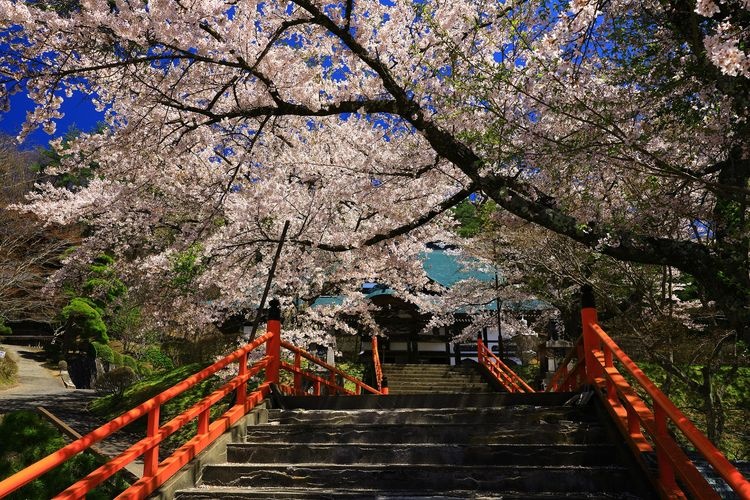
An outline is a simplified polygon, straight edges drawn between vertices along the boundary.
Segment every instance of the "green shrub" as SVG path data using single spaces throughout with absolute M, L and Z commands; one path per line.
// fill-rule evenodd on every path
M 10 353 L 6 352 L 4 358 L 0 360 L 0 388 L 9 386 L 15 384 L 17 378 L 18 368 L 17 363 Z
M 93 342 L 90 343 L 94 351 L 95 357 L 112 364 L 114 364 L 114 351 L 109 345 L 91 341 Z
M 9 335 L 13 334 L 11 328 L 6 325 L 5 326 L 4 319 L 0 317 L 0 335 Z
M 136 374 L 132 368 L 126 366 L 115 369 L 105 373 L 98 377 L 94 384 L 94 389 L 101 394 L 114 394 L 118 397 L 122 397 L 125 390 L 136 382 L 137 378 Z
M 5 478 L 64 446 L 66 442 L 54 427 L 35 413 L 28 411 L 20 411 L 7 414 L 0 423 L 0 461 L 0 478 Z M 103 463 L 102 459 L 85 451 L 75 456 L 56 468 L 8 496 L 9 500 L 31 499 L 36 500 L 51 498 L 72 484 L 75 478 L 81 478 Z M 128 486 L 119 474 L 112 479 L 103 484 L 87 495 L 86 499 L 102 500 L 114 498 Z
M 172 359 L 157 346 L 150 346 L 144 351 L 142 358 L 143 361 L 149 363 L 155 370 L 170 370 L 174 368 L 174 363 Z
M 129 367 L 130 368 L 135 371 L 138 367 L 138 364 L 136 360 L 132 357 L 128 355 L 123 355 L 123 366 Z
M 154 371 L 149 365 L 141 363 L 139 363 L 139 369 L 138 373 L 141 375 L 146 376 L 150 375 L 154 373 Z
M 114 364 L 118 366 L 124 366 L 124 362 L 123 355 L 117 351 L 113 351 L 113 364 Z

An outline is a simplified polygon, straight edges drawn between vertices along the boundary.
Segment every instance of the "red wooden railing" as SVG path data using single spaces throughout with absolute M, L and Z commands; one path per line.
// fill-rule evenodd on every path
M 382 365 L 380 359 L 379 352 L 378 339 L 376 335 L 373 334 L 371 344 L 374 370 L 375 372 L 376 384 L 379 391 L 384 392 L 388 395 L 388 388 L 386 383 L 385 389 L 383 386 L 383 376 Z
M 322 388 L 326 388 L 328 395 L 342 394 L 347 395 L 360 395 L 363 390 L 374 394 L 381 394 L 380 391 L 351 376 L 287 342 L 281 340 L 281 346 L 294 354 L 294 365 L 282 360 L 280 367 L 293 374 L 294 380 L 293 387 L 282 382 L 279 387 L 287 394 L 298 395 L 306 395 L 304 380 L 308 381 L 313 396 L 323 394 Z M 302 369 L 301 364 L 302 357 L 328 372 L 326 377 Z M 354 390 L 346 389 L 344 385 L 339 384 L 337 378 L 348 381 L 354 385 Z
M 492 375 L 508 392 L 523 393 L 527 393 L 535 392 L 527 383 L 510 368 L 484 344 L 480 335 L 477 340 L 477 348 L 478 362 L 486 368 Z
M 750 483 L 641 370 L 606 333 L 599 325 L 591 288 L 585 288 L 582 315 L 583 333 L 576 345 L 552 378 L 548 391 L 570 391 L 586 383 L 595 389 L 633 452 L 646 466 L 646 455 L 656 455 L 657 473 L 653 479 L 663 498 L 717 499 L 721 498 L 684 452 L 671 433 L 679 431 L 705 460 L 741 499 L 750 499 Z M 624 376 L 620 369 L 634 381 L 638 389 L 652 401 L 650 406 L 639 395 Z M 570 369 L 574 358 L 578 359 Z M 616 359 L 621 369 L 614 364 Z
M 59 494 L 54 499 L 83 498 L 88 492 L 139 457 L 143 457 L 144 469 L 142 477 L 116 498 L 121 499 L 142 499 L 150 494 L 269 395 L 271 384 L 279 384 L 287 393 L 302 394 L 302 381 L 304 377 L 316 384 L 316 394 L 320 394 L 320 387 L 324 385 L 334 394 L 358 394 L 363 390 L 377 395 L 381 392 L 346 374 L 304 351 L 282 340 L 278 302 L 272 301 L 266 333 L 233 353 L 55 452 L 0 482 L 0 498 L 3 498 L 138 419 L 145 416 L 147 420 L 146 437 Z M 162 405 L 233 363 L 239 363 L 238 374 L 211 394 L 168 422 L 160 425 L 160 410 Z M 159 461 L 159 444 L 194 419 L 198 420 L 196 435 L 181 446 L 165 460 Z M 298 364 L 301 357 L 327 370 L 330 375 L 326 378 L 303 372 Z M 210 418 L 210 409 L 234 391 L 234 403 L 212 422 Z M 265 355 L 248 368 L 248 355 L 266 344 Z M 265 370 L 264 380 L 251 393 L 247 391 L 248 381 Z M 282 368 L 292 373 L 295 385 L 280 384 Z M 281 358 L 281 346 L 295 354 L 295 364 L 291 365 Z M 337 384 L 337 376 L 355 385 L 355 392 Z
M 577 363 L 576 359 L 584 359 L 582 337 L 579 338 L 562 362 L 558 364 L 558 369 L 553 375 L 548 385 L 546 390 L 552 392 L 569 392 L 575 390 L 585 383 L 585 363 Z

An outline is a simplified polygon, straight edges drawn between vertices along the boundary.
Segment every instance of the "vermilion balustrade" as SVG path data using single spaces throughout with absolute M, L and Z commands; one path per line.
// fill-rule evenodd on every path
M 364 391 L 374 394 L 382 394 L 378 390 L 313 356 L 290 343 L 281 340 L 281 346 L 294 353 L 294 365 L 282 360 L 281 367 L 294 375 L 294 386 L 283 383 L 279 385 L 283 392 L 292 395 L 301 395 L 308 394 L 302 381 L 307 380 L 310 385 L 311 395 L 319 395 L 323 393 L 322 389 L 325 388 L 328 395 L 359 395 Z M 309 372 L 302 369 L 301 362 L 303 358 L 324 369 L 328 374 L 327 379 Z M 344 385 L 339 385 L 337 377 L 344 381 L 348 381 L 354 385 L 354 390 L 346 389 Z
M 631 449 L 647 468 L 647 456 L 656 456 L 657 470 L 654 479 L 663 498 L 716 499 L 720 498 L 672 436 L 671 431 L 678 431 L 695 447 L 695 451 L 719 474 L 741 499 L 750 499 L 750 483 L 659 389 L 607 334 L 599 325 L 592 290 L 586 286 L 583 296 L 582 320 L 583 332 L 576 345 L 552 378 L 548 391 L 572 391 L 587 383 L 598 393 Z M 638 394 L 622 373 L 629 375 L 641 392 L 648 395 L 650 406 Z M 616 359 L 619 363 L 620 369 L 614 364 Z
M 83 498 L 88 492 L 139 457 L 143 456 L 144 468 L 143 476 L 120 495 L 117 499 L 142 499 L 150 494 L 269 395 L 271 384 L 279 384 L 286 392 L 303 395 L 302 378 L 310 379 L 317 388 L 314 392 L 320 395 L 322 385 L 328 388 L 328 394 L 358 394 L 363 391 L 377 394 L 381 392 L 346 374 L 304 351 L 282 340 L 278 302 L 272 301 L 266 333 L 257 339 L 210 366 L 37 462 L 0 482 L 0 498 L 4 497 L 60 465 L 67 460 L 140 418 L 146 416 L 147 422 L 146 437 L 59 494 L 56 499 Z M 238 374 L 214 392 L 168 422 L 160 425 L 159 415 L 162 405 L 233 363 L 238 363 Z M 159 462 L 159 444 L 194 419 L 198 421 L 196 435 L 164 460 Z M 210 408 L 235 391 L 234 403 L 223 413 L 211 422 Z M 301 371 L 299 360 L 303 357 L 314 365 L 320 366 L 330 374 L 327 378 Z M 265 370 L 264 380 L 253 392 L 247 393 L 248 381 Z M 248 355 L 265 345 L 266 349 L 263 357 L 248 368 Z M 281 346 L 294 353 L 295 362 L 292 366 L 281 358 Z M 295 385 L 280 384 L 282 369 L 291 372 Z M 338 384 L 337 377 L 348 381 L 355 386 L 354 392 Z
M 477 346 L 478 362 L 486 368 L 492 375 L 508 392 L 521 393 L 530 393 L 535 392 L 527 383 L 510 368 L 484 344 L 480 335 L 477 341 Z
M 384 385 L 384 380 L 381 362 L 380 362 L 378 340 L 377 336 L 373 335 L 372 337 L 371 344 L 373 360 L 373 364 L 375 373 L 377 387 L 379 391 L 383 392 L 383 394 L 388 394 L 389 390 L 387 384 L 387 380 Z

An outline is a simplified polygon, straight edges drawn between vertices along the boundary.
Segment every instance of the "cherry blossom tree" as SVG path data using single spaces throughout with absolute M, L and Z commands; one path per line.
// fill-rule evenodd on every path
M 109 130 L 81 137 L 66 150 L 62 169 L 94 168 L 95 174 L 85 187 L 73 190 L 42 185 L 32 198 L 31 210 L 52 222 L 84 221 L 96 231 L 76 257 L 85 260 L 105 246 L 125 258 L 149 286 L 174 280 L 185 253 L 198 251 L 195 273 L 174 292 L 159 288 L 185 318 L 207 322 L 217 314 L 257 303 L 258 290 L 283 222 L 292 221 L 275 291 L 288 297 L 310 298 L 330 290 L 350 291 L 349 307 L 366 309 L 354 291 L 363 280 L 378 280 L 404 295 L 429 286 L 417 258 L 426 240 L 447 239 L 452 220 L 445 211 L 479 190 L 510 213 L 622 261 L 669 265 L 691 274 L 748 339 L 750 280 L 748 273 L 748 94 L 748 4 L 734 0 L 594 1 L 493 0 L 415 1 L 168 1 L 83 0 L 56 10 L 41 2 L 0 0 L 2 40 L 0 103 L 7 107 L 10 93 L 24 89 L 37 104 L 20 136 L 39 126 L 53 134 L 63 100 L 79 92 L 87 93 L 106 114 Z

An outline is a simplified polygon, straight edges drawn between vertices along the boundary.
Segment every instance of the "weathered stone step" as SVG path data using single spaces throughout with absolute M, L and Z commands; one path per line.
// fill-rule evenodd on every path
M 311 464 L 392 464 L 471 465 L 479 466 L 494 465 L 528 465 L 547 466 L 551 465 L 566 466 L 574 465 L 587 466 L 601 465 L 610 463 L 615 454 L 614 447 L 608 444 L 538 445 L 516 444 L 476 444 L 472 445 L 458 444 L 413 444 L 393 443 L 353 445 L 349 444 L 287 443 L 259 444 L 236 443 L 227 446 L 227 461 L 236 463 Z
M 459 378 L 472 377 L 481 378 L 482 376 L 479 372 L 473 371 L 458 372 L 456 371 L 433 371 L 411 370 L 405 370 L 401 371 L 397 371 L 383 372 L 384 376 L 391 380 L 391 378 Z
M 281 408 L 334 409 L 342 410 L 347 409 L 401 409 L 434 408 L 452 409 L 459 408 L 477 408 L 523 406 L 527 407 L 540 406 L 559 406 L 577 395 L 576 393 L 554 393 L 548 392 L 526 393 L 489 392 L 483 393 L 406 395 L 392 394 L 388 396 L 369 395 L 353 396 L 277 396 L 277 400 Z
M 480 390 L 485 391 L 495 391 L 492 387 L 486 383 L 476 382 L 436 383 L 411 382 L 393 383 L 389 383 L 389 388 L 391 392 L 398 389 L 407 390 L 415 390 L 428 392 L 441 391 L 451 392 L 459 394 L 464 392 Z
M 629 491 L 629 474 L 625 468 L 611 466 L 601 467 L 568 466 L 564 467 L 508 466 L 461 466 L 447 467 L 443 466 L 390 464 L 386 466 L 358 465 L 356 469 L 346 465 L 329 465 L 321 467 L 289 464 L 285 465 L 218 464 L 205 466 L 202 477 L 204 486 L 212 486 L 298 488 L 325 488 L 348 489 L 361 488 L 386 490 L 390 489 L 403 490 L 403 486 L 426 493 L 465 489 L 497 493 L 502 491 L 539 492 L 566 492 L 575 491 L 586 492 Z
M 488 387 L 488 384 L 482 380 L 447 379 L 442 379 L 426 380 L 422 379 L 416 380 L 390 380 L 389 378 L 388 383 L 390 388 L 398 386 L 405 386 L 448 387 L 456 387 L 458 388 L 466 386 L 475 386 Z
M 507 421 L 510 425 L 519 424 L 539 423 L 552 424 L 563 421 L 588 422 L 598 422 L 595 414 L 583 411 L 579 408 L 562 406 L 541 408 L 532 406 L 507 406 L 490 408 L 446 408 L 398 409 L 324 410 L 305 410 L 301 409 L 287 410 L 269 410 L 268 419 L 270 424 L 296 424 L 301 423 L 321 425 L 326 424 L 365 424 L 369 423 L 386 424 L 418 424 L 422 423 L 435 424 L 497 424 Z
M 246 439 L 247 443 L 285 443 L 296 442 L 301 443 L 362 444 L 392 443 L 415 444 L 425 443 L 468 444 L 505 443 L 549 444 L 606 443 L 607 437 L 604 428 L 595 424 L 568 422 L 559 422 L 555 424 L 541 424 L 537 422 L 507 422 L 502 424 L 469 425 L 463 424 L 417 424 L 413 425 L 395 424 L 336 424 L 262 425 L 249 427 Z
M 551 500 L 555 499 L 576 500 L 636 500 L 640 498 L 628 493 L 598 493 L 594 495 L 590 492 L 539 492 L 532 494 L 524 492 L 504 492 L 495 494 L 491 492 L 478 492 L 470 490 L 459 490 L 436 492 L 408 491 L 387 491 L 371 489 L 338 489 L 306 488 L 302 489 L 282 488 L 243 488 L 215 486 L 211 487 L 199 487 L 178 491 L 175 496 L 176 500 L 252 499 L 287 499 L 328 500 L 342 498 L 350 500 L 396 499 L 401 500 L 494 500 L 498 499 L 509 500 Z
M 471 377 L 482 376 L 477 370 L 434 370 L 415 368 L 416 369 L 404 370 L 397 370 L 383 371 L 384 376 L 398 376 L 396 377 L 409 376 L 444 377 Z
M 408 364 L 383 363 L 381 366 L 383 370 L 391 370 L 395 371 L 412 370 L 437 371 L 468 371 L 472 372 L 475 371 L 475 365 L 459 365 L 437 364 L 416 363 Z
M 434 385 L 438 385 L 453 386 L 467 384 L 482 384 L 486 385 L 488 383 L 483 379 L 478 377 L 474 378 L 466 377 L 418 377 L 404 377 L 402 378 L 388 377 L 388 384 L 391 388 L 397 384 L 411 384 Z

